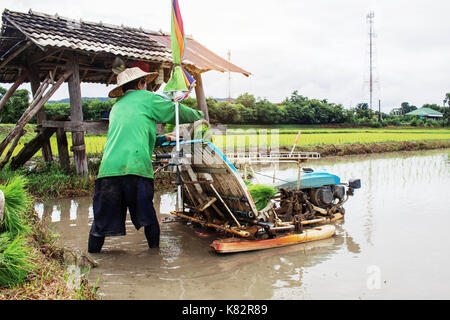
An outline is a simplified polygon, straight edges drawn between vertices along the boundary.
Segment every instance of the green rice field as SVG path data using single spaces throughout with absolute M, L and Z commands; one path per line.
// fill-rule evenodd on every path
M 346 144 L 361 144 L 387 142 L 410 141 L 439 140 L 450 140 L 450 129 L 395 129 L 389 130 L 382 128 L 380 129 L 300 129 L 301 133 L 297 145 L 300 146 L 307 146 L 333 144 L 337 145 Z M 298 128 L 295 132 L 291 129 L 281 128 L 283 129 L 237 129 L 227 131 L 227 135 L 213 135 L 213 143 L 219 147 L 223 147 L 229 144 L 233 144 L 238 147 L 249 146 L 266 145 L 293 146 L 298 133 Z
M 297 145 L 300 146 L 308 146 L 334 144 L 334 145 L 353 144 L 362 144 L 388 142 L 411 141 L 438 140 L 450 140 L 450 128 L 412 128 L 408 127 L 396 128 L 337 128 L 305 127 L 285 126 L 278 127 L 272 126 L 260 127 L 240 126 L 242 127 L 231 126 L 227 129 L 226 134 L 213 134 L 213 143 L 220 148 L 227 148 L 227 146 L 243 147 L 254 146 L 270 146 L 276 145 L 289 147 L 293 146 L 299 130 L 302 130 Z M 87 154 L 91 157 L 100 156 L 103 151 L 106 140 L 106 135 L 86 135 L 85 138 Z M 14 155 L 18 153 L 25 143 L 34 137 L 33 126 L 27 124 L 27 129 L 28 133 L 22 138 L 15 150 Z M 51 137 L 51 146 L 54 154 L 57 153 L 57 147 L 56 136 Z M 4 127 L 0 131 L 0 142 L 9 132 L 8 128 Z M 68 141 L 69 147 L 72 145 L 71 134 L 68 132 Z M 34 156 L 41 156 L 40 151 Z M 12 125 L 6 125 L 11 128 Z

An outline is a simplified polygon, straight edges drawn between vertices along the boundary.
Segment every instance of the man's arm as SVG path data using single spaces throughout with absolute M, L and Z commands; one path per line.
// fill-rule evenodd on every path
M 175 105 L 172 101 L 166 100 L 162 97 L 156 94 L 155 94 L 152 100 L 152 111 L 153 117 L 157 122 L 175 124 Z M 191 123 L 204 118 L 203 112 L 188 107 L 180 103 L 179 104 L 179 116 L 180 124 L 187 123 Z

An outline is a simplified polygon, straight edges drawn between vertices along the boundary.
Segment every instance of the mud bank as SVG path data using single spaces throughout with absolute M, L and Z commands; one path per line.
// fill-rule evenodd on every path
M 320 152 L 321 157 L 334 156 L 341 156 L 363 154 L 382 153 L 386 152 L 407 151 L 412 151 L 438 149 L 450 148 L 450 140 L 427 140 L 423 141 L 412 141 L 390 142 L 363 144 L 348 144 L 336 145 L 332 144 L 313 146 L 305 146 L 297 147 L 295 151 L 314 152 Z M 281 147 L 281 151 L 292 151 L 287 147 Z

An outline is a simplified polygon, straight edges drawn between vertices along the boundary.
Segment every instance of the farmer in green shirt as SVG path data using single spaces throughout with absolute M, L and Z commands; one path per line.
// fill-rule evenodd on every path
M 95 186 L 93 201 L 94 220 L 91 227 L 88 244 L 88 252 L 95 253 L 100 252 L 104 242 L 105 236 L 114 236 L 125 235 L 125 219 L 128 208 L 133 223 L 136 229 L 143 227 L 148 244 L 150 248 L 158 248 L 160 229 L 153 204 L 154 178 L 151 158 L 156 144 L 160 144 L 166 140 L 175 141 L 174 135 L 156 136 L 156 123 L 166 123 L 175 124 L 175 108 L 174 103 L 153 92 L 147 91 L 147 84 L 154 80 L 158 74 L 145 72 L 137 67 L 126 69 L 117 76 L 117 86 L 109 94 L 110 98 L 121 97 L 112 107 L 109 118 L 109 128 L 103 156 Z M 191 123 L 203 118 L 203 113 L 179 104 L 179 115 L 180 123 Z

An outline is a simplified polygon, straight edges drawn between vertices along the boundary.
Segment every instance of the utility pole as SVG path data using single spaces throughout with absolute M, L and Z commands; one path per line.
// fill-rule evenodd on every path
M 228 75 L 228 101 L 231 102 L 231 73 L 229 70 Z M 228 50 L 228 60 L 231 64 L 231 52 L 232 51 Z
M 381 100 L 378 100 L 379 104 L 378 102 L 379 108 L 379 122 L 383 121 L 382 120 L 381 107 Z
M 374 34 L 373 29 L 374 17 L 374 13 L 375 12 L 371 11 L 367 14 L 366 19 L 367 17 L 367 23 L 369 23 L 369 46 L 370 44 L 369 53 L 369 73 L 370 71 L 369 80 L 369 87 L 370 101 L 369 106 L 371 110 L 372 108 L 373 88 L 373 57 L 372 59 L 373 53 L 373 42 Z

